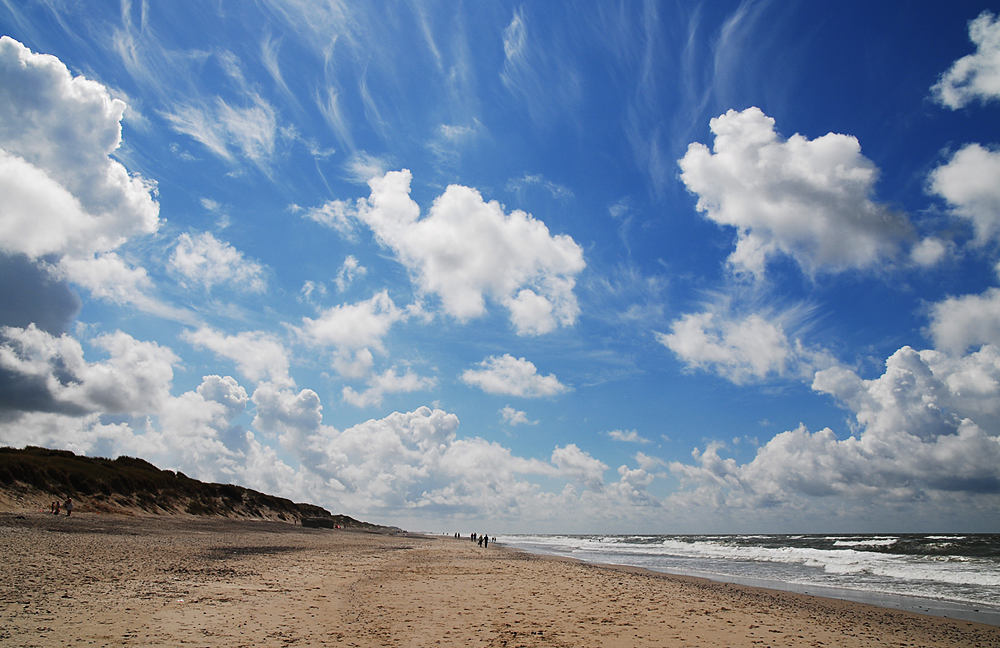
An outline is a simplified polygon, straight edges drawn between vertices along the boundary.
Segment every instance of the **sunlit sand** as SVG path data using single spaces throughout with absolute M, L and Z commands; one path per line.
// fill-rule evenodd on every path
M 86 514 L 57 517 L 40 513 L 0 514 L 0 608 L 3 612 L 0 642 L 4 647 L 99 645 L 144 646 L 637 646 L 717 646 L 759 648 L 766 646 L 1000 646 L 1000 628 L 827 599 L 533 556 L 492 545 L 486 550 L 466 540 L 311 529 L 284 523 L 174 517 L 132 517 Z

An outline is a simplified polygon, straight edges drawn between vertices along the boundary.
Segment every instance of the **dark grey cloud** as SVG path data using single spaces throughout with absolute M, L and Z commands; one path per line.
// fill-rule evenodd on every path
M 53 279 L 44 269 L 24 255 L 20 254 L 11 255 L 0 252 L 0 326 L 10 326 L 24 328 L 33 323 L 40 329 L 56 336 L 68 332 L 81 307 L 81 301 L 66 282 Z
M 83 416 L 90 413 L 87 409 L 78 405 L 61 401 L 55 398 L 48 387 L 44 378 L 37 376 L 26 376 L 0 367 L 0 416 L 4 412 L 43 412 L 63 414 L 73 416 Z
M 44 269 L 24 255 L 0 253 L 0 327 L 6 326 L 24 328 L 31 324 L 53 335 L 59 335 L 68 332 L 81 306 L 80 298 L 72 291 L 66 282 L 53 279 Z M 88 413 L 78 406 L 56 401 L 42 377 L 26 376 L 0 367 L 0 412 L 35 411 L 80 415 Z M 56 376 L 61 380 L 72 380 L 71 376 Z M 0 342 L 5 341 L 0 333 Z

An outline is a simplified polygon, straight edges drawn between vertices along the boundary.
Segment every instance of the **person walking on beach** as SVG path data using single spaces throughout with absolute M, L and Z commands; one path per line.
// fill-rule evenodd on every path
M 484 548 L 488 548 L 489 540 L 489 536 L 487 533 L 484 537 L 484 541 L 483 544 Z
M 71 497 L 68 497 L 64 505 L 66 512 L 67 517 L 71 515 L 73 508 L 73 502 Z

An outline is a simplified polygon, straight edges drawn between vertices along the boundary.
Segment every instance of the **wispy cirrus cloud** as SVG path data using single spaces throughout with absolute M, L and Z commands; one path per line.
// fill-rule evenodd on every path
M 580 74 L 573 64 L 572 59 L 565 51 L 559 34 L 549 33 L 543 35 L 535 32 L 523 6 L 514 10 L 511 20 L 504 30 L 502 40 L 505 59 L 499 76 L 506 89 L 519 99 L 534 120 L 546 124 L 559 110 L 567 111 L 578 103 L 582 94 L 583 82 Z
M 367 184 L 373 179 L 384 175 L 387 171 L 390 165 L 388 159 L 370 154 L 364 151 L 355 151 L 349 158 L 346 163 L 344 168 L 348 178 L 357 183 L 362 184 Z
M 545 178 L 540 174 L 530 174 L 526 173 L 519 178 L 509 180 L 506 187 L 508 191 L 519 194 L 523 197 L 524 192 L 530 187 L 539 187 L 549 192 L 553 198 L 564 200 L 570 199 L 574 197 L 573 191 L 565 186 L 554 182 Z
M 235 162 L 238 157 L 247 159 L 266 172 L 276 150 L 276 142 L 279 136 L 276 110 L 267 101 L 258 95 L 251 94 L 243 106 L 232 105 L 221 97 L 196 103 L 182 104 L 162 113 L 176 131 L 189 136 L 201 143 L 214 154 L 230 162 Z
M 158 112 L 174 131 L 192 138 L 214 155 L 233 165 L 249 162 L 266 175 L 270 175 L 278 144 L 287 132 L 282 130 L 277 111 L 246 76 L 242 63 L 233 52 L 226 50 L 176 50 L 167 46 L 147 20 L 147 6 L 142 3 L 137 24 L 131 2 L 124 2 L 122 8 L 120 25 L 113 31 L 112 48 L 133 79 L 143 89 L 143 95 L 155 97 L 161 107 Z M 221 73 L 224 82 L 217 84 L 211 94 L 200 92 L 197 78 L 210 65 Z M 265 43 L 262 56 L 266 68 L 276 61 L 272 49 Z

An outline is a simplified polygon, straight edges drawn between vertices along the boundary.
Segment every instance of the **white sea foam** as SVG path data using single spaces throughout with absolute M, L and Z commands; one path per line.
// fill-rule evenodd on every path
M 917 596 L 1000 607 L 1000 557 L 993 555 L 982 557 L 946 553 L 952 547 L 966 547 L 963 536 L 936 536 L 913 539 L 890 535 L 867 536 L 572 536 L 507 536 L 500 540 L 531 550 L 573 556 L 587 561 L 634 565 L 656 570 L 777 581 Z
M 899 540 L 896 538 L 870 538 L 868 539 L 839 539 L 834 542 L 834 546 L 853 547 L 860 547 L 869 546 L 873 547 L 882 546 L 892 546 Z

